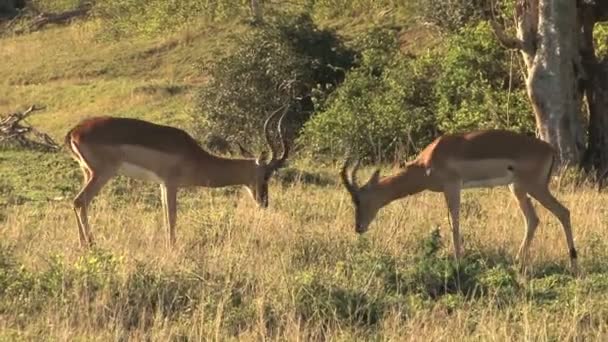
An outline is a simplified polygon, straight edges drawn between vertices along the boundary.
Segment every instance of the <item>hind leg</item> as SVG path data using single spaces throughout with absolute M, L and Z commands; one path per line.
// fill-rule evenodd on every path
M 74 211 L 76 215 L 78 225 L 80 242 L 82 247 L 92 247 L 94 244 L 93 238 L 90 231 L 87 214 L 87 208 L 93 199 L 107 182 L 113 177 L 113 173 L 94 172 L 90 171 L 90 177 L 78 195 L 74 198 Z
M 520 264 L 520 269 L 523 274 L 526 270 L 529 252 L 529 249 L 539 222 L 538 217 L 529 197 L 524 189 L 519 184 L 515 183 L 509 186 L 510 189 L 517 201 L 524 218 L 525 219 L 526 229 L 525 235 L 520 246 L 517 258 Z
M 571 226 L 570 211 L 555 198 L 550 192 L 548 188 L 537 189 L 539 188 L 534 188 L 529 191 L 530 195 L 540 202 L 544 207 L 551 211 L 553 215 L 557 217 L 563 228 L 569 252 L 571 267 L 574 274 L 578 274 L 577 255 L 573 239 L 572 227 Z

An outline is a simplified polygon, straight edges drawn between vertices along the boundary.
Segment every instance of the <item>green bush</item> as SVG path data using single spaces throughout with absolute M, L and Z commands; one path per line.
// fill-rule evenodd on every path
M 422 16 L 425 20 L 434 24 L 444 30 L 451 32 L 456 32 L 461 28 L 470 24 L 474 24 L 480 21 L 484 16 L 484 12 L 487 10 L 484 5 L 488 3 L 484 0 L 421 0 L 421 12 Z
M 515 55 L 510 59 L 510 52 L 499 46 L 488 24 L 484 22 L 472 27 L 463 29 L 460 34 L 452 36 L 446 47 L 444 56 L 437 61 L 442 65 L 442 71 L 438 77 L 435 90 L 438 102 L 437 107 L 438 128 L 444 132 L 456 132 L 484 128 L 503 128 L 523 132 L 534 132 L 534 121 L 525 91 L 525 86 L 517 64 L 519 57 Z
M 409 147 L 413 144 L 417 148 L 430 141 L 434 135 L 433 94 L 433 81 L 436 70 L 432 59 L 424 58 L 415 59 L 401 55 L 398 49 L 398 42 L 393 31 L 387 30 L 372 30 L 364 41 L 365 46 L 361 53 L 361 66 L 350 72 L 345 81 L 330 98 L 325 107 L 306 124 L 300 142 L 314 153 L 324 153 L 332 155 L 342 155 L 349 151 L 360 156 L 372 156 L 377 159 L 391 155 L 405 146 Z
M 262 138 L 261 129 L 265 118 L 273 111 L 285 103 L 291 103 L 291 113 L 286 120 L 293 130 L 303 123 L 314 109 L 315 103 L 322 103 L 327 93 L 331 92 L 344 78 L 345 71 L 354 64 L 354 53 L 345 47 L 332 31 L 318 29 L 309 16 L 300 15 L 281 18 L 255 29 L 240 41 L 238 50 L 232 55 L 206 66 L 208 72 L 211 76 L 211 80 L 200 92 L 198 98 L 198 110 L 195 119 L 200 122 L 200 128 L 208 134 L 216 133 L 228 138 L 246 144 L 259 144 Z M 202 120 L 198 113 L 202 114 Z

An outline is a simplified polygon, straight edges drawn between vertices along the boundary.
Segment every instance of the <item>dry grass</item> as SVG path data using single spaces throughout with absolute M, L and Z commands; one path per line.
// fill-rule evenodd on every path
M 577 280 L 569 276 L 564 235 L 556 220 L 540 208 L 541 226 L 532 248 L 532 274 L 527 280 L 514 275 L 512 262 L 523 233 L 522 220 L 508 191 L 502 189 L 469 191 L 464 194 L 464 227 L 466 256 L 461 273 L 463 290 L 449 290 L 449 273 L 443 274 L 446 285 L 430 285 L 422 272 L 432 272 L 440 265 L 450 265 L 451 245 L 447 237 L 437 254 L 422 255 L 421 249 L 435 227 L 440 226 L 442 235 L 449 237 L 445 206 L 440 194 L 426 193 L 395 203 L 384 209 L 368 234 L 359 238 L 352 229 L 353 213 L 348 197 L 339 185 L 319 186 L 298 183 L 271 187 L 271 208 L 259 211 L 244 192 L 225 190 L 197 190 L 181 192 L 178 222 L 178 246 L 173 250 L 166 248 L 156 188 L 121 181 L 99 197 L 91 211 L 91 223 L 99 246 L 90 253 L 78 248 L 75 220 L 68 201 L 8 207 L 0 228 L 3 249 L 0 260 L 0 284 L 8 287 L 0 297 L 0 339 L 105 340 L 125 338 L 163 340 L 297 340 L 320 339 L 344 340 L 363 339 L 410 340 L 604 340 L 608 335 L 606 257 L 605 231 L 608 214 L 602 204 L 603 197 L 590 189 L 564 190 L 557 195 L 572 210 L 576 241 L 585 275 Z M 123 187 L 125 195 L 112 190 Z

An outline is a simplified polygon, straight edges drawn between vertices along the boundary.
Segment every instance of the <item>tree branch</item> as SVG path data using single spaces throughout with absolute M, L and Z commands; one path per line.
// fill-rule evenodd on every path
M 524 42 L 516 37 L 508 35 L 500 25 L 493 20 L 490 20 L 489 22 L 500 44 L 506 48 L 511 49 L 524 50 Z

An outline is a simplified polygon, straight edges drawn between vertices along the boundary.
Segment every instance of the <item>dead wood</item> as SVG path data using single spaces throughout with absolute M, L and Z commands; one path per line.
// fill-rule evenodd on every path
M 6 115 L 0 118 L 0 145 L 16 145 L 24 148 L 52 152 L 60 150 L 61 146 L 54 141 L 49 135 L 38 130 L 24 120 L 35 111 L 43 109 L 33 106 L 22 112 L 18 112 Z

